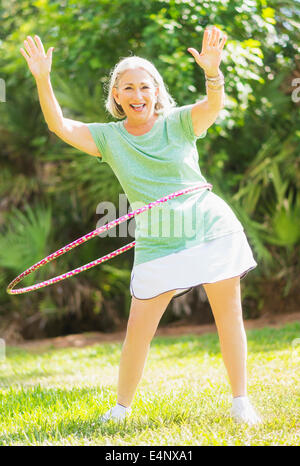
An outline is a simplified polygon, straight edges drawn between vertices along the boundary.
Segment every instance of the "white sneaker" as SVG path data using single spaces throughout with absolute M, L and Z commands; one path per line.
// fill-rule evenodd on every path
M 109 410 L 100 418 L 102 422 L 105 422 L 109 420 L 120 421 L 125 420 L 125 418 L 130 416 L 131 412 L 131 408 L 129 407 L 126 408 L 118 404 Z
M 262 419 L 255 410 L 250 401 L 247 397 L 238 397 L 233 399 L 232 404 L 231 412 L 230 413 L 233 419 L 238 423 L 245 423 L 249 425 L 256 425 L 262 423 Z

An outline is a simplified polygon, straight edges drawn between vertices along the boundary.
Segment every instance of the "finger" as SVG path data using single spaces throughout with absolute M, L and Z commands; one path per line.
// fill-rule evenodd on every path
M 20 51 L 28 63 L 28 59 L 30 58 L 24 50 L 23 48 L 20 48 Z
M 38 51 L 37 47 L 34 41 L 31 36 L 27 36 L 28 44 L 29 42 L 30 49 L 33 55 L 37 53 Z
M 212 46 L 212 42 L 214 35 L 214 28 L 211 28 L 210 26 L 209 31 L 209 36 L 207 45 L 210 46 Z
M 28 44 L 26 40 L 23 41 L 24 47 L 25 48 L 28 55 L 30 55 L 30 49 Z
M 217 46 L 218 42 L 219 42 L 219 38 L 220 32 L 218 29 L 219 28 L 214 27 L 212 35 L 212 39 L 211 44 L 213 46 Z
M 45 52 L 43 44 L 39 36 L 35 35 L 34 37 L 37 44 L 37 47 L 40 52 L 44 55 L 45 55 Z
M 193 56 L 196 62 L 200 67 L 201 65 L 202 59 L 203 53 L 202 55 L 202 51 L 200 55 L 199 53 L 196 49 L 192 48 L 189 48 L 188 51 L 190 51 L 190 52 Z
M 52 61 L 52 55 L 54 48 L 55 47 L 52 47 L 48 49 L 46 57 L 47 57 L 48 60 L 50 58 Z
M 203 42 L 203 46 L 202 48 L 203 50 L 207 48 L 209 41 L 210 35 L 210 31 L 207 27 L 204 32 Z
M 30 58 L 33 54 L 31 47 L 28 41 L 26 40 L 24 40 L 24 46 L 28 55 L 29 55 Z
M 221 51 L 222 50 L 227 39 L 227 35 L 225 33 L 218 47 Z
M 198 57 L 199 53 L 196 49 L 192 48 L 188 48 L 187 50 L 192 54 L 195 59 Z

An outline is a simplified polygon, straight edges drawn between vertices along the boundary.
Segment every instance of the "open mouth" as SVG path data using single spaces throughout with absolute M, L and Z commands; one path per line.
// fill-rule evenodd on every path
M 146 104 L 135 105 L 131 104 L 130 103 L 130 107 L 135 111 L 138 112 L 142 112 L 146 105 Z

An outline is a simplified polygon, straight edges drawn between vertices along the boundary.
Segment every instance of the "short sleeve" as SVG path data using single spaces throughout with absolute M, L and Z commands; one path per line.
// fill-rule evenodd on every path
M 178 125 L 178 129 L 182 134 L 189 142 L 194 143 L 197 139 L 204 138 L 208 131 L 204 131 L 201 135 L 197 136 L 194 132 L 191 113 L 193 105 L 187 105 L 181 107 L 175 108 L 172 112 L 170 116 L 174 123 Z
M 87 126 L 88 127 L 90 131 L 94 141 L 101 155 L 101 157 L 97 157 L 97 159 L 100 163 L 105 162 L 107 163 L 106 156 L 106 142 L 104 130 L 106 124 L 104 123 L 88 123 Z

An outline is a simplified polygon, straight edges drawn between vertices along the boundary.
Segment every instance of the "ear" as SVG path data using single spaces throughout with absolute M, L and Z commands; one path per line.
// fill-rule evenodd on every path
M 114 89 L 113 87 L 112 92 L 113 96 L 117 104 L 120 105 L 118 101 L 118 93 L 115 87 Z

